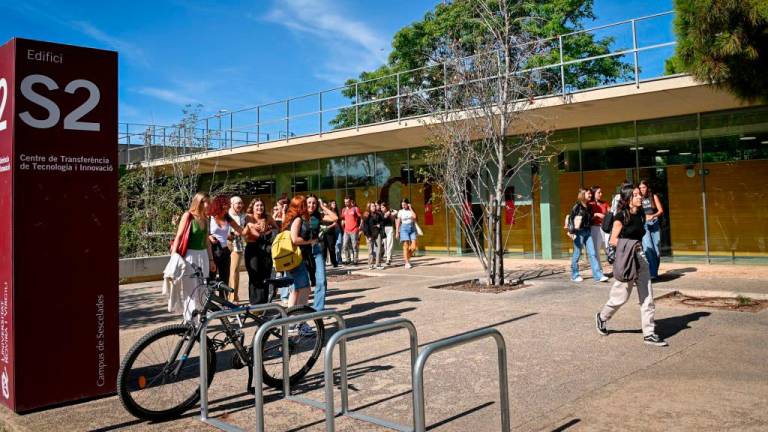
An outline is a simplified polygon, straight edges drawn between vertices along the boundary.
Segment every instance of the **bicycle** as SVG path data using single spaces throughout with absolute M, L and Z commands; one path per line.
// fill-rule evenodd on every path
M 197 289 L 205 289 L 206 300 L 201 310 L 195 311 L 192 320 L 183 323 L 164 326 L 153 330 L 145 335 L 129 350 L 120 366 L 117 379 L 119 397 L 124 408 L 137 418 L 153 421 L 162 421 L 178 417 L 196 404 L 200 398 L 199 387 L 200 371 L 199 342 L 201 329 L 209 311 L 225 310 L 241 307 L 226 300 L 226 294 L 235 291 L 222 282 L 204 280 L 201 269 L 195 268 L 195 275 L 199 282 Z M 220 318 L 222 330 L 210 329 L 213 334 L 208 340 L 208 385 L 212 382 L 217 369 L 217 352 L 230 345 L 235 347 L 231 365 L 233 369 L 248 367 L 248 378 L 247 391 L 253 393 L 252 379 L 253 363 L 252 347 L 244 345 L 246 322 L 252 319 L 255 328 L 280 315 L 273 313 L 256 314 L 248 312 L 244 312 L 232 318 Z M 290 383 L 295 384 L 307 374 L 319 357 L 324 338 L 324 325 L 322 319 L 314 319 L 314 331 L 289 331 L 289 361 L 292 367 L 299 366 L 295 371 L 291 370 Z M 282 328 L 270 329 L 262 344 L 264 363 L 262 369 L 263 383 L 277 389 L 282 389 Z M 292 284 L 290 278 L 267 279 L 269 293 L 267 302 L 271 302 L 277 289 Z M 314 312 L 311 307 L 305 305 L 286 309 L 288 316 Z

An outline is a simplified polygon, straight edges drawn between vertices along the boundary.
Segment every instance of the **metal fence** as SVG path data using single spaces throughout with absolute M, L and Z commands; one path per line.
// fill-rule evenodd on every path
M 431 113 L 414 109 L 410 99 L 428 94 L 443 94 L 453 85 L 446 84 L 448 64 L 440 63 L 400 72 L 373 79 L 234 111 L 221 110 L 215 115 L 197 120 L 194 125 L 172 126 L 121 123 L 119 131 L 120 163 L 131 164 L 174 158 L 180 156 L 272 142 L 412 118 Z M 546 72 L 557 79 L 536 97 L 563 96 L 587 90 L 634 83 L 638 88 L 641 82 L 665 76 L 665 63 L 674 53 L 675 39 L 672 23 L 675 13 L 668 11 L 569 33 L 540 41 L 557 54 L 558 61 L 529 69 L 524 72 Z M 579 57 L 579 52 L 568 49 L 586 38 L 603 45 L 606 52 L 598 55 Z M 604 59 L 614 59 L 618 69 L 615 74 L 596 74 L 594 68 Z

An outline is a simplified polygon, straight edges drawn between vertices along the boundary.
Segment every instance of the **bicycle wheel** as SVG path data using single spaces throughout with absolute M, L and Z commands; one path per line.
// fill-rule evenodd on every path
M 193 332 L 192 327 L 186 324 L 175 324 L 156 329 L 143 336 L 129 351 L 123 361 L 118 372 L 117 385 L 120 399 L 125 409 L 137 418 L 153 421 L 160 421 L 177 417 L 196 404 L 199 399 L 200 356 L 199 342 L 195 341 L 186 359 L 181 362 L 182 352 Z M 208 347 L 208 384 L 210 385 L 216 371 L 216 353 L 209 340 Z
M 324 324 L 321 318 L 306 322 L 306 328 L 289 332 L 289 361 L 290 381 L 291 385 L 295 385 L 311 370 L 318 358 L 322 349 L 324 341 Z M 277 327 L 268 333 L 262 343 L 263 360 L 262 373 L 264 383 L 276 389 L 282 389 L 282 379 L 283 375 L 282 368 L 282 327 Z M 293 316 L 315 312 L 309 305 L 291 307 L 286 311 L 289 316 Z

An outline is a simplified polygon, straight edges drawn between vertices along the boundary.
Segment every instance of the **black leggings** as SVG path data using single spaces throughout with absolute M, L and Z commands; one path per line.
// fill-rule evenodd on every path
M 271 276 L 272 266 L 272 261 L 271 254 L 265 250 L 263 245 L 258 242 L 249 242 L 246 246 L 244 253 L 245 265 L 249 278 L 248 288 L 249 290 L 249 304 L 260 304 L 267 303 L 268 299 L 268 287 L 265 281 Z
M 325 260 L 327 255 L 330 254 L 330 261 L 333 267 L 337 267 L 338 263 L 336 257 L 335 246 L 336 248 L 337 235 L 335 227 L 334 229 L 328 230 L 323 237 L 323 241 L 321 245 L 324 259 Z
M 223 247 L 217 243 L 212 244 L 213 259 L 217 268 L 217 272 L 210 272 L 210 278 L 213 279 L 218 275 L 220 280 L 226 284 L 229 284 L 231 258 L 231 252 L 228 247 Z

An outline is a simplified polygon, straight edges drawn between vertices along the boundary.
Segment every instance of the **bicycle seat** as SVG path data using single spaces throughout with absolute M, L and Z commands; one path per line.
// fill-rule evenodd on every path
M 272 286 L 275 288 L 279 288 L 286 287 L 292 284 L 293 284 L 293 280 L 294 279 L 285 277 L 286 278 L 271 278 L 266 280 L 267 284 Z

